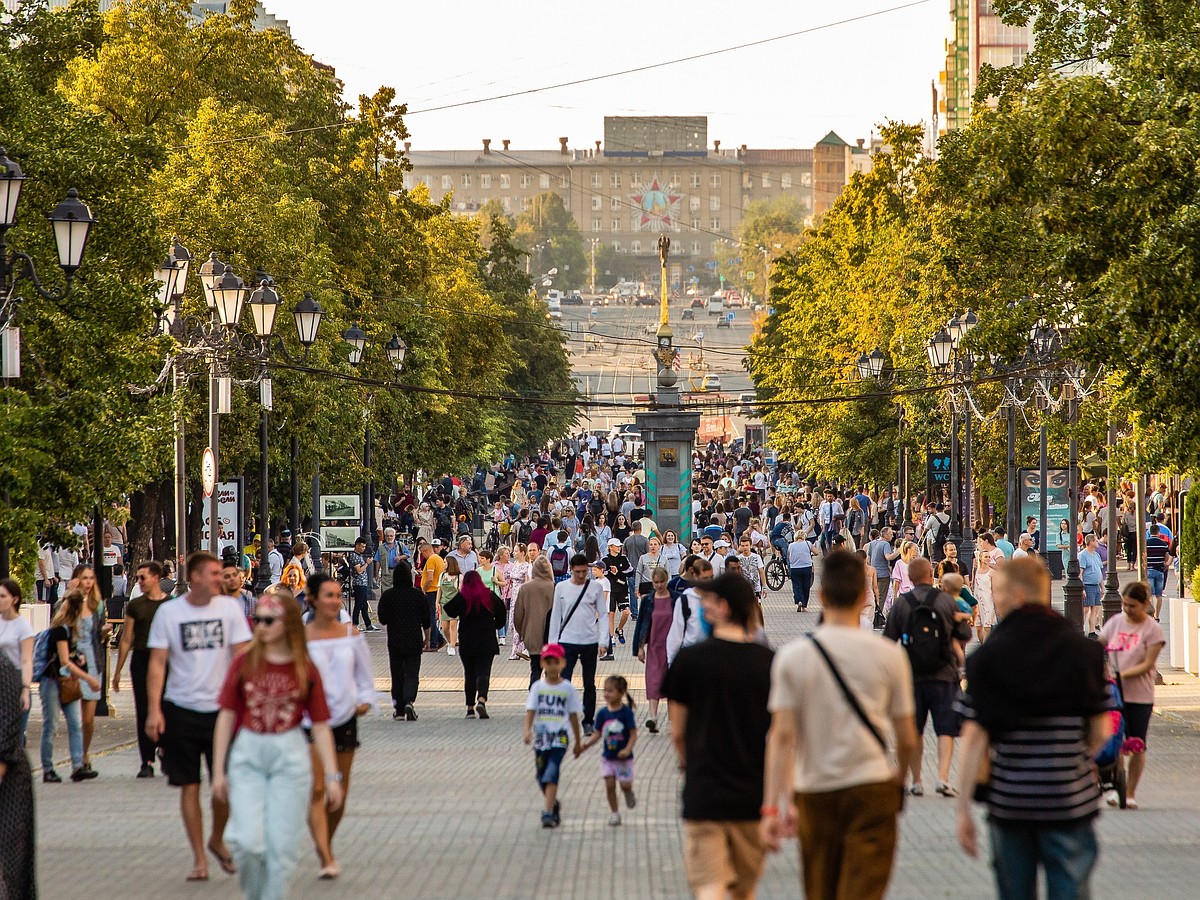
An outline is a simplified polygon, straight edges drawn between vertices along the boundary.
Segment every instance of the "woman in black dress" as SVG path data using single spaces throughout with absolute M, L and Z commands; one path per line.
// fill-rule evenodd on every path
M 24 710 L 22 702 L 23 682 L 21 675 L 5 654 L 0 654 L 0 887 L 7 889 L 7 897 L 36 899 L 33 789 L 30 764 L 23 745 L 22 724 Z

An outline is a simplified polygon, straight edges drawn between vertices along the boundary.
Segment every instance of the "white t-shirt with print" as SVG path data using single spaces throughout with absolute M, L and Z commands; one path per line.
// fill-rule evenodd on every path
M 852 709 L 823 658 L 808 638 L 799 638 L 779 650 L 773 661 L 769 709 L 773 712 L 790 711 L 796 720 L 798 756 L 794 761 L 794 790 L 801 792 L 823 792 L 888 781 L 893 775 L 892 761 Z M 892 719 L 914 715 L 914 701 L 911 669 L 904 650 L 897 644 L 869 631 L 846 627 L 820 625 L 813 634 L 834 662 L 871 722 L 885 738 L 892 733 Z
M 163 602 L 154 618 L 147 643 L 149 649 L 168 649 L 168 673 L 163 699 L 177 706 L 199 712 L 216 712 L 219 708 L 218 698 L 233 656 L 232 646 L 250 641 L 251 635 L 241 602 L 229 596 L 217 595 L 205 606 L 192 605 L 185 595 Z
M 531 687 L 527 697 L 526 710 L 534 712 L 533 730 L 534 734 L 533 746 L 535 750 L 543 750 L 567 747 L 570 741 L 570 714 L 582 715 L 582 704 L 578 692 L 570 682 L 563 680 L 552 686 L 542 677 Z

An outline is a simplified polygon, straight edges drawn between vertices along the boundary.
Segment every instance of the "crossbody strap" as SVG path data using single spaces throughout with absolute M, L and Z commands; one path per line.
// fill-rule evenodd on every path
M 883 751 L 887 755 L 888 751 L 887 742 L 876 726 L 868 717 L 824 647 L 816 639 L 810 632 L 807 636 L 824 661 L 840 688 L 847 702 L 863 724 L 870 732 Z
M 584 598 L 584 597 L 591 582 L 585 583 L 577 599 L 563 620 L 560 625 L 560 639 L 567 626 Z

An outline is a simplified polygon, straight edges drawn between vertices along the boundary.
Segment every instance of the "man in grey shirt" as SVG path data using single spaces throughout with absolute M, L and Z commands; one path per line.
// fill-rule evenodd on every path
M 629 578 L 630 617 L 636 621 L 638 613 L 636 574 L 639 562 L 642 556 L 648 552 L 648 539 L 642 534 L 643 528 L 643 521 L 639 520 L 632 523 L 631 532 L 623 543 L 623 553 L 629 561 L 632 573 Z
M 892 547 L 892 529 L 886 526 L 881 530 L 870 530 L 870 541 L 865 548 L 868 556 L 868 560 L 874 571 L 877 579 L 876 600 L 877 611 L 881 611 L 891 583 L 891 568 L 900 551 Z

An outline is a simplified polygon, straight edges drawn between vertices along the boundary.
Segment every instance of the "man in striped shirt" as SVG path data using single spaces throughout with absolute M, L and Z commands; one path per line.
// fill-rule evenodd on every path
M 1098 813 L 1099 794 L 1090 760 L 1111 734 L 1110 700 L 1104 679 L 1102 644 L 1084 638 L 1069 622 L 1050 608 L 1050 576 L 1038 557 L 1003 562 L 993 580 L 993 598 L 1000 621 L 987 641 L 967 659 L 967 686 L 956 707 L 967 720 L 962 732 L 957 832 L 960 845 L 971 857 L 977 855 L 977 834 L 969 803 L 986 757 L 991 759 L 985 792 L 998 894 L 1001 900 L 1035 897 L 1038 867 L 1044 868 L 1050 897 L 1085 897 L 1098 853 L 1093 820 Z

